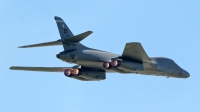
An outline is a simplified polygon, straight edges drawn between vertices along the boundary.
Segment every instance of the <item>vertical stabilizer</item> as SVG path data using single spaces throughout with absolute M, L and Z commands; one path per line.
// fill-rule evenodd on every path
M 73 37 L 74 36 L 70 29 L 68 27 L 63 20 L 59 17 L 55 16 L 55 18 L 58 28 L 61 38 L 62 39 L 66 39 L 70 37 Z
M 59 17 L 56 16 L 54 17 L 57 24 L 58 29 L 60 34 L 61 39 L 64 40 L 66 39 L 74 36 L 70 29 L 68 27 L 63 20 Z M 67 43 L 63 43 L 63 46 L 64 50 L 71 50 L 75 48 L 75 45 L 74 45 Z

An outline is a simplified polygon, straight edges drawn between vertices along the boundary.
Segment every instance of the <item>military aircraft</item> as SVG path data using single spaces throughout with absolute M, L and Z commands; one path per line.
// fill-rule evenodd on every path
M 168 78 L 170 77 L 181 78 L 187 78 L 191 75 L 189 73 L 177 65 L 172 59 L 161 57 L 149 57 L 144 50 L 141 44 L 137 42 L 126 43 L 123 53 L 120 55 L 104 51 L 86 47 L 79 42 L 84 39 L 92 33 L 92 31 L 87 31 L 83 33 L 74 36 L 71 31 L 65 23 L 60 17 L 54 16 L 55 20 L 57 24 L 61 39 L 55 41 L 36 44 L 21 46 L 18 48 L 23 48 L 38 47 L 58 45 L 63 45 L 64 51 L 57 54 L 56 57 L 61 60 L 70 63 L 77 64 L 72 67 L 35 67 L 13 66 L 9 69 L 16 70 L 36 71 L 51 72 L 63 72 L 65 76 L 76 79 L 84 81 L 97 81 L 106 79 L 106 73 L 113 73 L 115 72 L 123 74 L 142 74 L 147 75 L 164 76 Z

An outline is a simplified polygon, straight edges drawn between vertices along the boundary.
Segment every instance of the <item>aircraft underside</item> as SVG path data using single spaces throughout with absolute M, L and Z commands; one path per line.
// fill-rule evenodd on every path
M 54 41 L 36 44 L 21 46 L 19 48 L 42 47 L 46 46 L 63 45 L 64 51 L 56 55 L 58 59 L 67 62 L 72 63 L 77 65 L 70 67 L 33 67 L 13 66 L 9 69 L 16 70 L 34 71 L 53 72 L 63 72 L 65 76 L 76 79 L 86 81 L 97 81 L 106 79 L 106 73 L 111 73 L 132 74 L 139 74 L 150 75 L 170 77 L 183 78 L 187 78 L 191 75 L 189 73 L 180 67 L 171 59 L 162 57 L 158 57 L 150 58 L 146 53 L 142 46 L 140 42 L 134 42 L 126 43 L 123 53 L 120 55 L 90 48 L 87 47 L 81 44 L 80 42 L 91 34 L 92 34 L 92 31 L 87 31 L 83 33 L 74 36 L 71 31 L 65 23 L 60 17 L 54 17 L 60 34 L 61 39 Z

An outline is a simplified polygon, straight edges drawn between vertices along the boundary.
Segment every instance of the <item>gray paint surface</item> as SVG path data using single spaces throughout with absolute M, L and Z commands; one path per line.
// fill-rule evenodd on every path
M 22 46 L 19 48 L 39 47 L 46 46 L 59 45 L 63 45 L 64 51 L 57 54 L 57 58 L 63 61 L 71 63 L 77 64 L 77 66 L 69 67 L 31 67 L 13 66 L 9 69 L 16 70 L 36 71 L 53 72 L 64 72 L 66 75 L 65 71 L 68 70 L 78 69 L 79 73 L 75 75 L 71 73 L 69 77 L 85 81 L 91 81 L 102 80 L 106 78 L 106 73 L 111 73 L 116 72 L 126 74 L 139 74 L 150 75 L 170 77 L 181 78 L 187 78 L 191 75 L 189 73 L 180 67 L 172 60 L 168 58 L 160 57 L 149 57 L 145 51 L 140 43 L 136 42 L 127 43 L 125 46 L 124 51 L 121 55 L 95 49 L 89 48 L 79 43 L 82 40 L 88 36 L 93 32 L 89 31 L 74 36 L 71 31 L 65 23 L 60 17 L 55 17 L 55 18 L 61 38 L 56 41 L 48 42 L 37 44 Z M 107 69 L 103 66 L 106 62 L 109 66 Z M 112 65 L 115 60 L 117 63 L 116 65 Z

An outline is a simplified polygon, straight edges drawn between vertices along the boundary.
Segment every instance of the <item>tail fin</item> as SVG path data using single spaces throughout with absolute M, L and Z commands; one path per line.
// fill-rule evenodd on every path
M 92 31 L 88 31 L 77 35 L 63 40 L 64 39 L 62 39 L 55 41 L 41 43 L 28 45 L 18 47 L 21 48 L 26 48 L 37 47 L 52 46 L 57 45 L 61 45 L 65 44 L 63 45 L 72 44 L 76 45 L 77 44 L 88 36 L 92 33 Z
M 74 36 L 70 29 L 68 27 L 63 20 L 59 17 L 56 16 L 54 17 L 57 24 L 58 29 L 60 34 L 61 39 L 64 40 Z M 75 45 L 74 45 L 67 43 L 63 43 L 63 46 L 64 50 L 69 50 L 74 49 Z
M 61 39 L 54 41 L 41 43 L 37 44 L 33 44 L 29 45 L 21 46 L 18 48 L 24 48 L 39 47 L 49 46 L 58 45 L 63 45 L 65 51 L 66 50 L 73 50 L 77 48 L 77 46 L 81 47 L 85 47 L 83 45 L 79 43 L 81 41 L 91 34 L 93 32 L 91 31 L 87 31 L 85 32 L 74 36 L 73 34 L 63 20 L 59 17 L 55 16 L 55 18 L 58 28 L 61 38 Z
M 55 16 L 55 18 L 58 28 L 61 38 L 62 39 L 66 39 L 70 37 L 73 37 L 74 36 L 70 29 L 68 27 L 63 20 L 59 17 Z

